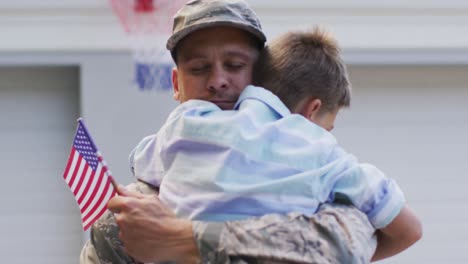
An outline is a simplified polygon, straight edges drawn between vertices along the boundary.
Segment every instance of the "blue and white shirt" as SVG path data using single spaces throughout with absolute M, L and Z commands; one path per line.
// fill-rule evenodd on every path
M 224 111 L 211 102 L 197 100 L 191 100 L 180 105 L 173 111 L 157 134 L 144 138 L 133 151 L 130 158 L 135 176 L 139 179 L 160 188 L 159 198 L 179 216 L 195 220 L 216 221 L 236 220 L 273 213 L 299 212 L 307 215 L 313 215 L 321 203 L 330 202 L 337 197 L 344 197 L 366 214 L 375 228 L 382 228 L 393 220 L 405 203 L 404 195 L 396 183 L 372 165 L 359 163 L 353 155 L 347 153 L 340 147 L 332 134 L 298 114 L 292 114 L 280 100 L 270 92 L 260 87 L 248 86 L 241 95 L 234 110 Z

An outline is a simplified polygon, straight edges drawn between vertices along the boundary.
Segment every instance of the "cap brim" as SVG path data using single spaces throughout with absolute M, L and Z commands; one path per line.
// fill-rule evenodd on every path
M 263 32 L 247 24 L 236 21 L 237 22 L 227 21 L 209 21 L 205 22 L 192 25 L 187 27 L 181 30 L 174 34 L 168 39 L 166 47 L 169 51 L 173 52 L 178 43 L 185 37 L 190 34 L 196 31 L 206 28 L 218 26 L 225 26 L 237 28 L 246 31 L 252 35 L 262 43 L 265 43 L 266 37 Z

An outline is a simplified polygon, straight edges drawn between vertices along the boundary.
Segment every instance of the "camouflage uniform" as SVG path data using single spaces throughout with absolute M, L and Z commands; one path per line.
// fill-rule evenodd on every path
M 320 209 L 318 213 L 311 217 L 306 217 L 296 213 L 291 213 L 287 215 L 267 215 L 260 218 L 254 218 L 241 221 L 225 222 L 193 222 L 193 232 L 201 257 L 201 263 L 350 263 L 369 263 L 376 246 L 376 240 L 373 235 L 374 231 L 365 214 L 350 206 L 335 204 L 324 204 Z M 94 224 L 91 231 L 91 238 L 83 248 L 80 259 L 81 264 L 99 263 L 103 264 L 112 263 L 138 263 L 125 253 L 122 242 L 118 238 L 118 228 L 111 213 L 108 212 Z M 146 194 L 156 194 L 156 191 L 143 182 L 138 182 L 130 185 L 129 189 L 135 191 Z

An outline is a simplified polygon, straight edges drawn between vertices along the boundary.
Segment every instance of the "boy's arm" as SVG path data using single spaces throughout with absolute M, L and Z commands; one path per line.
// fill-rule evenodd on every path
M 394 220 L 390 224 L 383 228 L 378 230 L 377 233 L 378 242 L 377 249 L 372 259 L 372 261 L 380 260 L 397 254 L 409 247 L 422 237 L 422 224 L 416 215 L 406 206 L 404 206 Z
M 410 210 L 406 205 L 403 193 L 395 181 L 386 177 L 383 173 L 374 166 L 369 164 L 357 163 L 357 160 L 349 159 L 349 163 L 344 166 L 347 170 L 344 171 L 333 187 L 331 200 L 343 199 L 349 201 L 368 216 L 369 220 L 377 231 L 378 243 L 377 251 L 371 260 L 378 260 L 395 255 L 406 249 L 422 237 L 422 229 L 420 221 Z

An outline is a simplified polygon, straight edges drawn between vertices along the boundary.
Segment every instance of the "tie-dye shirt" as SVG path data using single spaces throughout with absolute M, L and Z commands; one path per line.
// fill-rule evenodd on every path
M 366 214 L 375 228 L 382 228 L 391 222 L 406 202 L 397 184 L 372 165 L 358 162 L 356 158 L 342 149 L 332 134 L 297 114 L 292 114 L 280 100 L 270 92 L 260 87 L 248 86 L 241 95 L 233 111 L 223 111 L 213 103 L 199 100 L 191 100 L 180 105 L 171 113 L 166 122 L 157 134 L 144 138 L 131 154 L 131 165 L 137 178 L 160 188 L 159 198 L 179 216 L 195 220 L 214 221 L 238 220 L 267 214 L 296 212 L 308 215 L 314 214 L 322 203 L 345 199 Z

